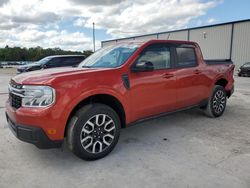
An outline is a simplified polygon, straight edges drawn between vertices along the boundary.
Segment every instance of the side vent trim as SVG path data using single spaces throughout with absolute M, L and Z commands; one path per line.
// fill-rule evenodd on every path
M 128 90 L 130 89 L 130 81 L 128 75 L 129 74 L 124 74 L 123 76 L 122 74 L 122 79 L 124 87 Z

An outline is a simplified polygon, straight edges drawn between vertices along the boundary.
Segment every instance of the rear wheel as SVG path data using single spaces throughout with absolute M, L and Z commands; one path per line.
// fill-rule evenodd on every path
M 226 107 L 227 97 L 224 87 L 217 85 L 214 88 L 212 93 L 210 97 L 207 105 L 205 109 L 205 114 L 210 117 L 218 117 L 222 115 L 223 114 Z
M 71 151 L 79 157 L 86 160 L 94 160 L 99 159 L 105 156 L 111 152 L 117 143 L 119 138 L 121 124 L 120 126 L 120 120 L 117 114 L 113 109 L 106 105 L 102 104 L 90 104 L 82 108 L 72 117 L 68 127 L 67 134 L 67 142 L 69 147 Z

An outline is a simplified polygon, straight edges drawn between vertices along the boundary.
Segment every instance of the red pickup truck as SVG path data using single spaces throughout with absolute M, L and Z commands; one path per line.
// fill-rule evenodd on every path
M 6 117 L 11 130 L 19 139 L 33 144 L 42 149 L 60 147 L 65 139 L 71 151 L 79 157 L 86 160 L 93 160 L 101 158 L 111 152 L 117 143 L 121 129 L 137 122 L 177 111 L 188 109 L 192 107 L 199 107 L 210 117 L 220 117 L 225 110 L 227 99 L 233 94 L 234 84 L 233 74 L 234 66 L 230 60 L 204 60 L 198 44 L 186 41 L 154 40 L 144 42 L 134 42 L 120 43 L 102 48 L 86 59 L 76 68 L 57 68 L 21 74 L 12 78 L 9 84 L 9 98 L 6 104 Z

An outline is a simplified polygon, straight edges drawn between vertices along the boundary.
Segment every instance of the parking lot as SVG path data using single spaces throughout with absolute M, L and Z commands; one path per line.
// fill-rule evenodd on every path
M 40 150 L 32 145 L 17 140 L 8 128 L 5 118 L 5 113 L 4 104 L 8 96 L 7 91 L 7 86 L 9 79 L 13 76 L 15 71 L 12 69 L 1 69 L 0 75 L 0 187 L 74 187 L 96 187 L 100 188 L 105 187 L 150 187 L 179 187 L 184 188 L 200 187 L 204 188 L 209 187 L 213 188 L 218 187 L 235 187 L 239 188 L 243 187 L 250 188 L 250 78 L 242 77 L 235 77 L 235 93 L 228 101 L 227 107 L 223 116 L 219 118 L 213 119 L 207 117 L 198 109 L 176 113 L 157 119 L 148 121 L 123 130 L 119 141 L 116 147 L 112 153 L 106 157 L 100 160 L 90 162 L 84 161 L 74 156 L 65 145 L 62 149 Z

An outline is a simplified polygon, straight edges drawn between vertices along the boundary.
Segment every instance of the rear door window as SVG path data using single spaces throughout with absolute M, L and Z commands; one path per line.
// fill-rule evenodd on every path
M 61 61 L 62 65 L 60 66 L 72 66 L 77 65 L 84 60 L 84 57 L 63 57 L 62 59 L 62 63 Z
M 198 64 L 197 61 L 195 51 L 195 49 L 190 47 L 177 47 L 176 50 L 177 58 L 176 67 L 193 67 L 197 65 Z
M 61 62 L 61 58 L 57 57 L 50 59 L 46 64 L 46 66 L 51 67 L 59 67 Z
M 54 57 L 56 58 L 52 58 L 46 65 L 49 67 L 60 67 L 69 66 L 73 66 L 77 65 L 84 60 L 84 57 Z

